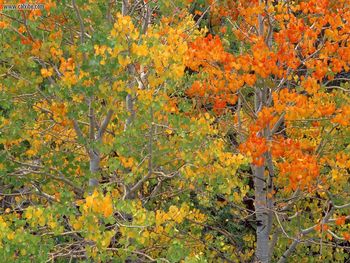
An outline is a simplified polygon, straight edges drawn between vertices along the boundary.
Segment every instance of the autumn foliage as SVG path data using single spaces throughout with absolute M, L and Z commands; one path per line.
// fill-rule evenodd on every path
M 345 262 L 349 259 L 350 213 L 349 173 L 350 169 L 350 6 L 347 0 L 267 1 L 202 0 L 87 1 L 74 0 L 70 1 L 39 1 L 45 9 L 27 10 L 9 10 L 7 1 L 0 1 L 0 197 L 0 254 L 5 262 L 299 262 Z

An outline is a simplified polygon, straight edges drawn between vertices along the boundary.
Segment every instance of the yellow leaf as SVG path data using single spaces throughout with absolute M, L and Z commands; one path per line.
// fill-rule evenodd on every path
M 14 232 L 12 232 L 8 234 L 7 237 L 9 240 L 13 240 L 15 236 Z
M 39 218 L 42 216 L 43 212 L 41 208 L 39 208 L 35 210 L 33 214 L 34 217 Z
M 53 229 L 57 227 L 57 223 L 55 221 L 51 221 L 47 223 L 49 224 L 48 225 Z
M 82 227 L 82 225 L 80 221 L 76 221 L 78 222 L 73 223 L 73 225 L 72 225 L 75 231 L 76 230 L 80 230 Z
M 134 43 L 133 43 L 131 48 L 132 52 L 139 56 L 147 56 L 148 54 L 148 47 L 145 45 L 137 45 Z
M 52 68 L 48 70 L 49 69 L 43 68 L 41 70 L 41 75 L 46 78 L 47 77 L 48 77 L 52 76 L 53 72 L 53 69 Z
M 110 195 L 107 195 L 103 200 L 102 204 L 103 208 L 102 209 L 105 217 L 108 217 L 112 215 L 113 213 L 113 206 L 112 201 Z
M 44 226 L 46 222 L 45 218 L 44 217 L 40 217 L 38 221 L 38 223 L 40 226 Z
M 165 132 L 169 135 L 173 133 L 174 132 L 170 129 L 166 129 Z
M 126 67 L 129 63 L 130 65 L 131 61 L 129 57 L 127 56 L 125 57 L 121 55 L 118 55 L 118 60 L 119 64 L 123 67 Z

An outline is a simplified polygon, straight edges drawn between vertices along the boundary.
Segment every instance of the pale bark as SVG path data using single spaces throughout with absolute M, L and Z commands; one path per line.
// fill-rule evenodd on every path
M 256 237 L 257 241 L 256 246 L 256 251 L 255 255 L 256 261 L 265 263 L 270 261 L 269 258 L 269 242 L 270 226 L 269 228 L 271 218 L 269 217 L 267 199 L 267 190 L 266 192 L 267 187 L 264 176 L 265 166 L 254 166 L 254 180 L 255 202 L 256 224 L 257 224 L 256 231 Z
M 89 157 L 90 167 L 90 171 L 93 176 L 89 181 L 89 188 L 93 188 L 97 187 L 98 183 L 98 174 L 100 170 L 100 153 L 96 147 L 92 145 L 97 142 L 101 142 L 103 136 L 106 131 L 107 127 L 111 120 L 113 115 L 113 111 L 111 110 L 108 111 L 106 116 L 102 122 L 100 128 L 96 123 L 94 112 L 92 106 L 92 98 L 90 98 L 88 102 L 89 106 L 89 136 L 85 136 L 89 139 L 89 145 L 86 144 L 86 142 L 83 142 L 87 153 Z M 77 121 L 75 119 L 73 122 L 75 131 L 76 131 L 78 138 L 84 141 L 85 137 L 82 131 L 79 126 Z
M 252 166 L 252 168 L 254 179 L 255 204 L 256 222 L 257 226 L 256 231 L 256 240 L 257 238 L 255 257 L 255 262 L 269 263 L 272 253 L 272 248 L 269 246 L 274 242 L 270 242 L 269 238 L 273 221 L 272 211 L 273 207 L 273 201 L 267 194 L 273 190 L 273 184 L 274 170 L 271 153 L 268 150 L 264 155 L 265 163 L 261 166 Z M 256 87 L 255 90 L 254 105 L 255 103 L 254 115 L 258 117 L 258 113 L 264 108 L 262 107 L 270 106 L 271 102 L 271 90 L 266 87 Z M 267 141 L 272 140 L 273 131 L 271 131 L 270 127 L 266 127 L 258 133 L 258 136 L 265 137 Z M 258 35 L 262 37 L 264 36 L 264 19 L 260 13 L 258 16 L 258 26 L 257 24 Z M 268 46 L 270 47 L 272 36 L 271 25 L 269 22 L 269 33 L 266 40 Z M 268 176 L 265 176 L 265 167 L 268 167 Z M 273 130 L 279 128 L 273 126 Z
M 122 0 L 122 15 L 125 16 L 128 14 L 129 5 L 128 0 Z

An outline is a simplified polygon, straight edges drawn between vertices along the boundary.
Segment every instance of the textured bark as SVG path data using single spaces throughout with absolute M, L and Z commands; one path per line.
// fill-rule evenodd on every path
M 273 221 L 273 216 L 272 212 L 273 204 L 273 200 L 267 196 L 273 189 L 273 183 L 274 171 L 271 154 L 267 150 L 264 154 L 265 163 L 261 166 L 252 166 L 252 168 L 254 179 L 255 204 L 256 224 L 257 225 L 256 232 L 256 243 L 255 262 L 259 262 L 266 263 L 270 262 L 271 249 L 269 239 Z M 254 107 L 255 105 L 255 115 L 258 116 L 258 114 L 264 107 L 268 106 L 268 99 L 271 92 L 267 87 L 261 88 L 258 85 L 255 90 Z M 269 126 L 258 132 L 258 136 L 264 137 L 268 140 L 271 140 L 271 132 Z M 267 167 L 269 172 L 268 176 L 265 176 L 265 167 Z
M 255 257 L 257 262 L 269 262 L 269 237 L 270 229 L 269 214 L 267 200 L 267 195 L 266 188 L 267 186 L 265 181 L 264 174 L 265 167 L 261 166 L 257 167 L 255 165 L 254 170 L 255 209 L 256 215 L 256 222 L 257 226 L 256 231 L 256 236 L 257 240 L 256 247 L 256 252 Z
M 125 124 L 124 130 L 128 130 L 127 129 L 131 124 L 135 116 L 134 103 L 134 99 L 131 94 L 127 94 L 126 99 L 126 109 L 129 114 L 129 117 L 126 119 Z M 131 87 L 131 84 L 128 85 Z
M 129 7 L 129 1 L 127 0 L 122 0 L 122 15 L 125 16 L 127 15 Z
M 95 150 L 90 150 L 90 172 L 93 174 L 98 173 L 98 172 L 100 168 L 100 157 L 99 153 Z

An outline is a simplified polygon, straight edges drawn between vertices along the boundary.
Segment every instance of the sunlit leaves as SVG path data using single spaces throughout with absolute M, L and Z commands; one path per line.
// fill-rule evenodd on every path
M 7 261 L 43 260 L 64 261 L 71 257 L 104 262 L 113 257 L 121 261 L 163 260 L 191 262 L 219 261 L 251 262 L 255 248 L 255 219 L 254 166 L 265 166 L 264 181 L 273 180 L 265 197 L 273 202 L 271 228 L 278 234 L 273 261 L 278 259 L 295 239 L 300 241 L 296 255 L 307 258 L 311 253 L 319 253 L 323 259 L 346 261 L 341 242 L 349 241 L 348 211 L 336 211 L 325 224 L 321 222 L 329 211 L 348 201 L 349 153 L 349 104 L 347 78 L 349 67 L 349 11 L 345 1 L 300 1 L 284 3 L 272 1 L 126 1 L 132 9 L 121 16 L 121 2 L 76 1 L 78 12 L 70 2 L 45 3 L 45 11 L 7 12 L 0 23 L 3 29 L 0 74 L 3 78 L 0 88 L 1 103 L 0 110 L 0 174 L 3 184 L 1 195 L 4 210 L 0 220 L 0 245 Z M 100 157 L 98 171 L 91 171 L 90 162 L 96 152 Z M 324 249 L 321 254 L 318 245 L 325 241 L 337 243 L 335 249 Z M 113 113 L 102 137 L 100 129 L 110 109 Z M 301 229 L 312 227 L 310 238 L 301 235 Z M 88 179 L 96 179 L 100 184 L 93 189 Z

